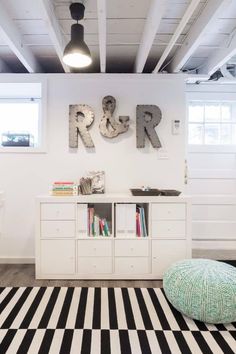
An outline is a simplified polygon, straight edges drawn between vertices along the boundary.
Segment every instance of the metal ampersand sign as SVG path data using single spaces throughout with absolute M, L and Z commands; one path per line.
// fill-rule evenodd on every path
M 116 106 L 116 101 L 114 97 L 112 96 L 107 96 L 103 98 L 102 105 L 104 114 L 103 115 L 99 125 L 100 133 L 105 137 L 109 138 L 113 138 L 119 135 L 119 134 L 127 132 L 129 128 L 129 116 L 119 116 L 119 121 L 116 120 L 113 116 Z
M 94 120 L 95 115 L 91 107 L 87 105 L 83 104 L 79 104 L 81 105 L 70 105 L 69 108 L 69 147 L 72 148 L 78 148 L 78 134 L 80 134 L 82 140 L 86 148 L 93 148 L 94 144 L 87 128 L 91 126 Z

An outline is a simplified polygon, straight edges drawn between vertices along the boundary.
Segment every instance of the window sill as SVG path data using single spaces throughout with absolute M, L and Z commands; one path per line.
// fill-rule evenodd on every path
M 26 147 L 0 147 L 0 154 L 3 153 L 19 153 L 28 154 L 26 153 L 35 154 L 45 154 L 47 153 L 46 148 L 40 147 L 42 148 Z
M 188 151 L 188 153 L 221 153 L 225 154 L 230 153 L 236 153 L 236 145 L 191 145 L 189 144 L 187 149 Z

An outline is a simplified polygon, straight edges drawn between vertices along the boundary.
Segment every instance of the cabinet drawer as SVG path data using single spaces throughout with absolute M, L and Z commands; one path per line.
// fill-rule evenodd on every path
M 176 203 L 178 204 L 170 203 L 160 204 L 156 203 L 152 203 L 152 220 L 166 220 L 170 219 L 171 220 L 185 220 L 186 216 L 186 205 L 182 203 Z
M 75 204 L 69 203 L 42 203 L 41 206 L 41 220 L 74 220 L 75 218 Z
M 49 220 L 51 221 L 41 221 L 41 238 L 71 238 L 75 237 L 75 221 L 53 221 Z
M 152 237 L 155 238 L 174 238 L 185 239 L 186 237 L 186 226 L 185 221 L 175 221 L 172 220 L 168 221 L 152 221 Z
M 108 257 L 112 256 L 112 244 L 110 240 L 79 240 L 77 246 L 77 252 L 79 256 L 90 257 Z
M 75 274 L 75 240 L 41 240 L 41 249 L 40 266 L 42 274 Z
M 149 249 L 149 244 L 148 240 L 142 240 L 139 239 L 135 240 L 115 240 L 115 256 L 121 257 L 126 256 L 148 257 Z
M 179 260 L 191 257 L 188 253 L 187 243 L 183 240 L 152 240 L 152 270 L 153 274 L 157 277 L 162 278 L 164 273 L 168 268 L 172 264 Z
M 149 260 L 148 258 L 140 257 L 116 257 L 115 260 L 115 273 L 118 274 L 134 275 L 135 274 L 139 275 L 140 274 L 145 274 L 149 273 Z
M 81 274 L 103 274 L 112 273 L 112 258 L 110 257 L 78 257 L 78 263 L 77 261 L 78 269 L 78 273 Z

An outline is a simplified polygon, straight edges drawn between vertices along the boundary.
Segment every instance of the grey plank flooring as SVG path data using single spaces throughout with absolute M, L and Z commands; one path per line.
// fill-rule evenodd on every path
M 83 287 L 140 287 L 149 288 L 147 287 L 156 288 L 162 286 L 162 281 L 154 280 L 89 280 L 35 280 L 35 269 L 33 264 L 0 264 L 0 286 L 3 287 L 11 286 L 9 287 L 32 286 L 60 286 Z
M 194 249 L 193 252 L 193 258 L 205 258 L 217 260 L 235 260 L 236 258 L 236 251 L 235 249 L 231 250 L 216 250 L 198 249 Z

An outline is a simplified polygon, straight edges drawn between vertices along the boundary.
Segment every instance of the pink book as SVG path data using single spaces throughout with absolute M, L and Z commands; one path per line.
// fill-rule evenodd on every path
M 87 209 L 88 213 L 87 219 L 88 225 L 88 236 L 90 236 L 90 208 Z
M 140 215 L 137 211 L 136 213 L 136 232 L 138 237 L 142 236 L 141 235 L 140 222 Z
M 64 181 L 60 182 L 58 181 L 53 183 L 55 184 L 58 185 L 56 184 L 60 185 L 64 184 L 65 185 L 73 185 L 76 183 L 72 182 L 62 182 Z
M 101 219 L 99 220 L 101 235 L 104 236 L 105 236 L 104 227 L 103 220 Z

